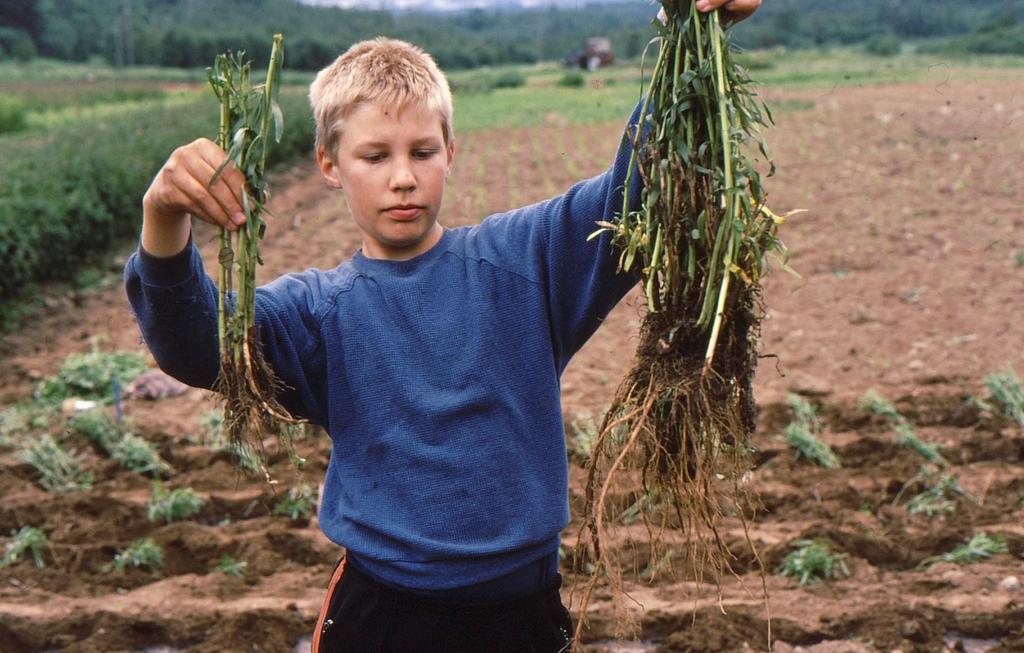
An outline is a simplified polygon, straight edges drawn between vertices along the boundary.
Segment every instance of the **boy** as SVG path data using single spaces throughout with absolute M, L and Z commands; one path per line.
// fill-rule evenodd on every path
M 324 427 L 334 441 L 319 512 L 322 531 L 347 550 L 330 583 L 313 642 L 313 651 L 495 651 L 552 653 L 569 649 L 573 627 L 559 596 L 558 535 L 568 522 L 567 471 L 558 379 L 569 360 L 636 280 L 616 271 L 607 236 L 587 242 L 596 222 L 620 211 L 629 151 L 622 146 L 611 169 L 552 200 L 495 216 L 472 228 L 446 229 L 438 223 L 446 175 L 455 159 L 451 99 L 446 81 L 429 56 L 409 44 L 381 38 L 357 44 L 319 74 L 309 90 L 316 123 L 316 159 L 327 185 L 342 190 L 364 244 L 351 260 L 330 271 L 312 270 L 282 277 L 257 291 L 257 327 L 265 356 L 287 387 L 279 399 L 290 411 Z M 203 139 L 175 151 L 144 195 L 141 247 L 126 265 L 126 289 L 146 342 L 163 370 L 192 385 L 211 388 L 217 375 L 216 290 L 192 245 L 189 215 L 233 229 L 241 223 L 241 174 L 230 169 L 208 185 L 225 154 L 211 142 Z M 760 0 L 699 0 L 699 9 L 732 8 L 737 19 L 753 12 Z

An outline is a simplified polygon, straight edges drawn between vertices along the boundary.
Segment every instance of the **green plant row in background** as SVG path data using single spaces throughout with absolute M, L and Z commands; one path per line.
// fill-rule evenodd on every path
M 86 260 L 106 251 L 116 238 L 136 233 L 141 223 L 141 198 L 157 170 L 175 148 L 202 136 L 213 137 L 216 132 L 217 111 L 214 99 L 203 96 L 192 102 L 155 105 L 142 112 L 118 120 L 98 121 L 57 128 L 44 136 L 11 137 L 0 141 L 0 315 L 8 302 L 23 293 L 27 284 L 47 280 L 72 278 Z M 312 142 L 311 118 L 306 100 L 299 91 L 281 95 L 287 123 L 282 141 L 272 150 L 271 163 L 281 163 L 310 153 Z

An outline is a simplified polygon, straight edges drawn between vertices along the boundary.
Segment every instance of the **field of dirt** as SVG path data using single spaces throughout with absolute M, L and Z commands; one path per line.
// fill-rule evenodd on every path
M 799 279 L 777 270 L 767 281 L 762 360 L 756 387 L 761 414 L 752 482 L 764 505 L 749 530 L 768 570 L 766 607 L 757 566 L 749 555 L 735 561 L 739 577 L 723 581 L 720 601 L 713 586 L 696 589 L 690 579 L 628 582 L 627 589 L 641 626 L 633 642 L 614 642 L 614 616 L 607 594 L 599 592 L 588 613 L 589 651 L 766 651 L 770 618 L 773 651 L 856 652 L 868 651 L 1004 653 L 1024 649 L 1024 431 L 969 399 L 985 397 L 984 376 L 1011 367 L 1024 374 L 1024 157 L 1024 80 L 984 81 L 962 74 L 917 83 L 767 93 L 770 101 L 807 109 L 781 113 L 768 136 L 780 173 L 768 183 L 774 210 L 807 209 L 782 227 Z M 145 517 L 151 479 L 124 471 L 81 439 L 66 444 L 84 452 L 96 479 L 91 492 L 46 494 L 13 449 L 0 449 L 0 539 L 26 524 L 42 528 L 51 543 L 45 570 L 25 561 L 0 570 L 0 652 L 288 652 L 305 648 L 338 550 L 320 534 L 315 518 L 296 522 L 270 512 L 275 498 L 265 483 L 239 476 L 227 458 L 199 444 L 200 418 L 215 406 L 203 391 L 191 390 L 173 399 L 125 402 L 125 415 L 177 470 L 165 485 L 192 488 L 208 501 L 195 519 L 156 526 Z M 605 168 L 616 145 L 621 124 L 571 127 L 555 114 L 546 128 L 472 133 L 461 137 L 442 222 L 450 226 L 473 223 L 489 213 L 543 198 Z M 0 407 L 28 398 L 38 380 L 55 373 L 67 355 L 87 350 L 98 339 L 104 349 L 142 349 L 116 272 L 105 286 L 48 297 L 49 308 L 0 343 Z M 264 279 L 305 266 L 333 267 L 359 246 L 339 194 L 326 189 L 309 163 L 277 175 Z M 635 295 L 623 302 L 571 365 L 563 380 L 564 411 L 569 424 L 600 412 L 630 363 L 640 308 Z M 937 446 L 965 493 L 954 498 L 955 511 L 929 518 L 906 510 L 923 459 L 898 443 L 891 424 L 862 410 L 858 401 L 871 387 L 892 400 L 920 438 Z M 841 458 L 842 468 L 827 470 L 795 457 L 781 436 L 792 415 L 785 399 L 796 392 L 818 408 L 827 441 Z M 797 539 L 826 538 L 844 556 L 849 576 L 805 586 L 773 573 Z M 159 576 L 136 570 L 119 575 L 105 569 L 116 552 L 143 535 L 163 545 L 167 560 Z M 1008 551 L 974 564 L 922 563 L 969 540 L 977 531 L 1004 537 Z M 330 442 L 323 436 L 301 441 L 308 481 L 317 483 L 326 466 Z M 614 547 L 645 562 L 642 526 L 622 527 Z M 210 571 L 223 554 L 248 563 L 241 578 Z M 581 504 L 582 469 L 573 465 L 572 505 Z M 208 262 L 216 261 L 210 232 L 198 235 Z M 290 481 L 288 461 L 279 459 L 273 468 Z M 569 577 L 564 598 L 579 602 Z M 574 521 L 564 534 L 571 545 L 579 525 Z M 112 271 L 122 266 L 127 250 L 110 263 Z M 742 537 L 730 522 L 726 538 Z

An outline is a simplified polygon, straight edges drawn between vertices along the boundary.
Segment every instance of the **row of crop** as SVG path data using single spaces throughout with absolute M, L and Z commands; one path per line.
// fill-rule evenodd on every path
M 55 375 L 42 380 L 35 389 L 33 398 L 0 410 L 0 451 L 15 450 L 18 459 L 33 468 L 37 485 L 48 493 L 67 494 L 87 491 L 93 488 L 94 476 L 83 453 L 73 450 L 74 443 L 87 443 L 94 455 L 87 458 L 117 461 L 124 470 L 152 478 L 152 491 L 146 503 L 147 520 L 154 525 L 197 518 L 207 500 L 187 486 L 166 490 L 162 480 L 174 477 L 176 470 L 164 459 L 151 441 L 111 414 L 120 415 L 116 389 L 146 370 L 145 359 L 133 352 L 104 352 L 97 350 L 69 356 Z M 0 569 L 30 559 L 40 568 L 54 561 L 45 525 L 19 524 L 4 545 Z M 223 430 L 219 412 L 201 415 L 198 434 L 188 437 L 192 444 L 202 444 L 211 451 L 227 453 L 240 469 L 254 476 L 260 469 L 257 455 L 240 443 L 232 443 Z M 120 572 L 137 567 L 158 573 L 164 553 L 151 537 L 135 540 L 115 555 L 106 570 Z M 316 512 L 317 489 L 301 482 L 278 495 L 271 512 L 300 524 Z M 241 575 L 247 563 L 225 555 L 210 565 L 214 570 L 230 575 Z M 92 408 L 66 416 L 65 410 L 76 411 L 80 402 L 95 404 Z M 62 432 L 57 438 L 50 434 L 55 428 Z
M 892 500 L 893 505 L 902 504 L 908 516 L 931 520 L 952 516 L 965 506 L 981 506 L 985 497 L 976 497 L 962 488 L 948 458 L 943 456 L 937 443 L 927 441 L 916 435 L 911 421 L 886 398 L 873 389 L 864 394 L 858 408 L 878 424 L 891 429 L 896 444 L 920 458 L 919 472 L 902 484 Z M 777 575 L 796 578 L 801 585 L 850 575 L 845 553 L 833 550 L 835 543 L 825 537 L 814 539 L 797 538 L 787 543 L 788 552 L 771 571 Z M 827 469 L 842 467 L 841 457 L 821 438 L 824 427 L 816 407 L 801 396 L 793 394 L 786 401 L 793 417 L 781 436 L 798 460 Z M 987 396 L 966 398 L 966 405 L 1014 428 L 1024 428 L 1024 385 L 1012 369 L 987 375 L 984 379 Z M 922 568 L 938 562 L 969 564 L 1009 552 L 1005 535 L 978 530 L 967 540 L 938 555 L 925 557 L 918 562 Z M 600 432 L 598 422 L 586 416 L 570 425 L 568 446 L 570 458 L 582 466 L 588 461 Z M 610 521 L 623 525 L 635 523 L 645 514 L 664 510 L 665 505 L 656 491 L 630 493 L 622 511 L 610 513 Z M 642 575 L 651 578 L 678 553 L 669 546 L 662 561 L 651 565 Z M 621 444 L 625 439 L 625 431 L 612 430 L 611 437 Z M 1024 508 L 1024 492 L 1015 499 L 1017 507 Z
M 982 501 L 962 489 L 956 475 L 948 472 L 950 463 L 941 453 L 937 444 L 925 441 L 916 435 L 910 421 L 885 397 L 871 388 L 859 402 L 860 408 L 892 428 L 897 444 L 910 450 L 921 458 L 920 472 L 905 483 L 896 495 L 894 503 L 908 494 L 905 507 L 908 515 L 921 515 L 929 519 L 956 512 L 959 499 L 977 505 Z M 791 550 L 776 570 L 780 575 L 797 578 L 801 585 L 824 579 L 832 579 L 850 575 L 844 554 L 831 551 L 832 542 L 827 539 L 801 540 L 790 542 Z M 820 439 L 822 425 L 815 406 L 795 393 L 787 399 L 794 416 L 784 431 L 784 439 L 798 457 L 827 469 L 841 467 L 841 460 L 826 442 Z M 989 396 L 985 399 L 974 397 L 967 400 L 979 409 L 995 414 L 1015 425 L 1024 428 L 1024 388 L 1012 369 L 985 376 L 984 382 Z M 1009 551 L 1004 535 L 976 531 L 970 539 L 939 555 L 927 557 L 920 562 L 921 567 L 938 562 L 972 564 Z M 1024 506 L 1024 494 L 1018 501 Z
M 141 198 L 157 170 L 175 148 L 202 136 L 211 137 L 216 134 L 217 104 L 205 96 L 186 103 L 159 103 L 116 121 L 98 121 L 63 127 L 45 135 L 0 139 L 0 308 L 37 281 L 72 278 L 85 260 L 107 250 L 116 238 L 136 233 L 141 221 Z M 272 150 L 271 163 L 281 163 L 311 152 L 312 134 L 310 111 L 301 93 L 285 92 L 281 100 L 287 123 L 282 141 Z

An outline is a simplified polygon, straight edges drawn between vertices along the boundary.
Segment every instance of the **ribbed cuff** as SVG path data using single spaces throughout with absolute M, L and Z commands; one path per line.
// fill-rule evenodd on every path
M 144 284 L 151 286 L 159 286 L 168 287 L 178 285 L 190 279 L 193 273 L 193 257 L 198 257 L 198 252 L 194 246 L 191 235 L 183 251 L 169 257 L 159 257 L 151 254 L 145 250 L 140 242 L 134 264 L 136 270 Z

